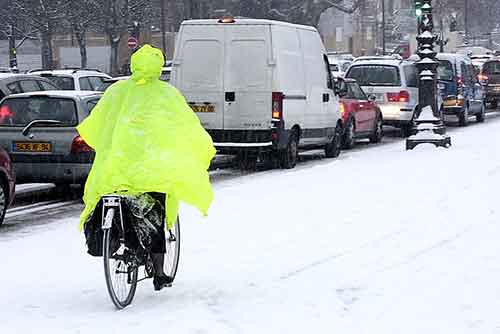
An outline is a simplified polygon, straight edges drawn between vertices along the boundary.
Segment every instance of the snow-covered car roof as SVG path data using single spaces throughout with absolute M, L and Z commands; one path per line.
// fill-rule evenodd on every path
M 358 58 L 350 65 L 352 66 L 367 65 L 379 65 L 394 66 L 398 67 L 402 65 L 412 64 L 413 63 L 402 59 L 397 59 L 385 57 L 367 57 L 365 58 L 361 57 L 363 58 Z
M 27 72 L 30 74 L 35 74 L 40 75 L 44 74 L 48 75 L 52 74 L 53 75 L 61 75 L 74 77 L 85 76 L 98 76 L 110 78 L 110 76 L 106 74 L 96 70 L 82 69 L 60 69 L 58 70 L 34 70 Z
M 51 91 L 38 91 L 34 92 L 24 93 L 9 95 L 8 98 L 17 97 L 43 96 L 55 97 L 72 98 L 76 97 L 78 98 L 82 98 L 96 96 L 101 96 L 102 94 L 101 92 L 91 91 L 81 91 L 61 90 L 55 90 Z
M 453 53 L 438 53 L 436 57 L 439 60 L 446 60 L 451 62 L 455 62 L 458 59 L 464 60 L 466 62 L 470 63 L 471 61 L 469 57 L 463 54 Z

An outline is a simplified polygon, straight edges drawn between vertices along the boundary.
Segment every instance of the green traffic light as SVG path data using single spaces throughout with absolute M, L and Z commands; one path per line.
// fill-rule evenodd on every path
M 422 8 L 422 2 L 418 1 L 416 1 L 415 4 L 415 12 L 417 17 L 421 17 L 423 13 Z
M 416 16 L 418 17 L 422 16 L 423 12 L 422 9 L 418 8 L 416 10 Z

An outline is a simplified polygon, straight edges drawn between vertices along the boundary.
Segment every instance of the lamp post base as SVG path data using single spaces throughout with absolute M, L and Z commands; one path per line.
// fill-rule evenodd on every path
M 441 147 L 448 148 L 451 146 L 451 139 L 450 137 L 445 135 L 441 135 L 441 138 L 436 137 L 434 138 L 421 138 L 423 139 L 409 137 L 406 141 L 406 150 L 412 150 L 417 146 L 420 144 L 426 144 L 424 143 L 433 144 L 437 147 Z

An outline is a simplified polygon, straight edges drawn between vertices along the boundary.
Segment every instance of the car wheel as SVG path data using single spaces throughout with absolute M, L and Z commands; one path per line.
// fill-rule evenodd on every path
M 342 146 L 342 128 L 340 124 L 337 124 L 334 135 L 331 142 L 326 146 L 325 150 L 325 154 L 327 158 L 335 158 L 339 156 Z
M 370 138 L 369 139 L 371 143 L 378 143 L 382 140 L 383 134 L 383 121 L 381 116 L 379 115 L 377 118 L 377 119 L 374 126 L 375 127 L 373 132 Z
M 345 128 L 342 140 L 343 145 L 342 145 L 344 149 L 351 149 L 353 148 L 355 144 L 355 138 L 354 140 L 355 132 L 354 124 L 355 124 L 354 118 L 350 118 Z
M 492 101 L 490 106 L 491 106 L 492 109 L 496 109 L 498 106 L 498 100 L 493 100 L 495 101 Z
M 414 126 L 414 122 L 413 119 L 410 123 L 402 125 L 401 129 L 402 135 L 402 136 L 406 138 L 407 137 L 411 136 L 413 133 Z
M 485 118 L 485 105 L 483 104 L 482 103 L 481 110 L 477 115 L 476 113 L 476 120 L 479 124 L 480 123 L 484 122 Z
M 8 204 L 8 200 L 7 196 L 8 192 L 7 190 L 8 186 L 3 180 L 0 180 L 0 226 L 3 224 Z
M 291 169 L 295 167 L 297 162 L 298 156 L 298 137 L 297 132 L 293 131 L 290 136 L 287 146 L 285 150 L 280 151 L 280 164 L 281 168 L 286 169 Z
M 459 126 L 463 127 L 468 125 L 469 112 L 469 108 L 467 104 L 464 106 L 464 110 L 460 113 L 458 117 L 459 121 Z

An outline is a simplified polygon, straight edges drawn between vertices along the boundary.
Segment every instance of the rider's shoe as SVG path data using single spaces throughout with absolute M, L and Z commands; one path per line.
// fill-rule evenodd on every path
M 164 274 L 164 275 L 159 276 L 155 276 L 153 279 L 154 290 L 157 291 L 158 291 L 165 287 L 171 287 L 173 282 L 173 278 Z

